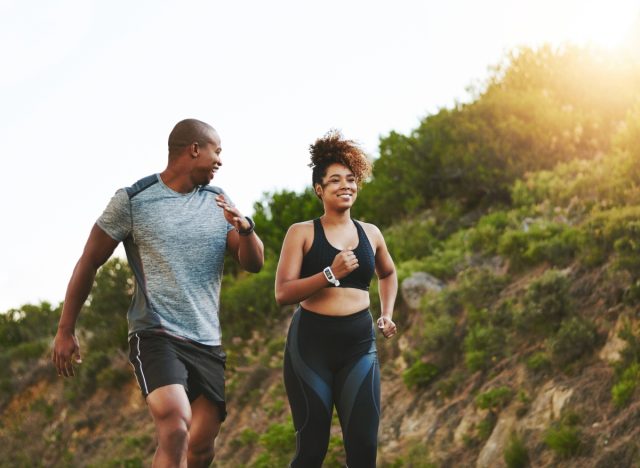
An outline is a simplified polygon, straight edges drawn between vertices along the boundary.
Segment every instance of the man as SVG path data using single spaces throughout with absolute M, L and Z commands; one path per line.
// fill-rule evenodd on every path
M 89 294 L 98 268 L 110 257 L 119 242 L 123 243 L 136 280 L 136 290 L 128 313 L 130 357 L 139 384 L 155 423 L 158 445 L 152 466 L 209 466 L 214 457 L 214 440 L 226 415 L 223 371 L 225 362 L 218 317 L 219 294 L 225 248 L 246 271 L 259 272 L 264 262 L 263 245 L 253 229 L 253 220 L 242 215 L 230 202 L 221 189 L 208 185 L 221 165 L 221 143 L 218 134 L 209 124 L 193 119 L 178 122 L 170 134 L 168 165 L 162 173 L 143 178 L 130 187 L 118 190 L 94 226 L 69 282 L 55 340 L 52 358 L 59 375 L 66 377 L 75 375 L 72 362 L 81 363 L 75 325 L 81 308 Z

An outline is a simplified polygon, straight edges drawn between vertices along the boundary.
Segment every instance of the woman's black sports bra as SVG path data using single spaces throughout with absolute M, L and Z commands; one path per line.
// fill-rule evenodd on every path
M 340 287 L 349 288 L 354 288 L 368 291 L 371 280 L 375 270 L 375 255 L 365 232 L 359 222 L 353 220 L 358 233 L 358 245 L 353 251 L 358 260 L 359 266 L 345 277 L 340 280 Z M 319 218 L 313 220 L 314 226 L 314 239 L 310 250 L 304 255 L 301 267 L 301 278 L 312 276 L 320 272 L 326 267 L 331 265 L 336 255 L 340 250 L 332 246 L 326 238 L 322 224 Z

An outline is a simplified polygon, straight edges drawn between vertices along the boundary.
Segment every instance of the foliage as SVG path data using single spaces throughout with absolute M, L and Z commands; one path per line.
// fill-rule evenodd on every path
M 396 262 L 400 262 L 413 259 L 416 255 L 425 256 L 429 255 L 440 243 L 438 237 L 437 226 L 435 218 L 431 217 L 424 218 L 418 217 L 417 218 L 394 224 L 384 231 L 384 237 L 388 248 Z
M 265 193 L 262 199 L 254 204 L 254 211 L 253 218 L 256 224 L 256 230 L 264 244 L 266 257 L 279 254 L 287 230 L 292 224 L 316 218 L 322 215 L 323 211 L 322 204 L 311 188 L 307 189 L 299 193 L 288 190 L 277 191 L 270 193 Z M 308 180 L 311 186 L 311 173 Z
M 553 331 L 558 327 L 562 319 L 570 313 L 571 309 L 568 278 L 561 272 L 554 269 L 549 269 L 538 278 L 530 283 L 524 297 L 522 310 L 517 319 L 520 328 L 527 331 L 529 330 L 546 333 Z
M 114 349 L 127 350 L 127 337 L 128 333 L 127 314 L 134 288 L 134 282 L 131 270 L 125 260 L 115 257 L 104 264 L 98 271 L 90 294 L 81 313 L 79 320 L 83 328 L 90 331 L 87 345 L 91 349 L 98 349 L 103 350 Z
M 506 337 L 504 329 L 490 325 L 486 326 L 475 324 L 470 327 L 464 340 L 465 363 L 469 370 L 473 371 L 484 370 L 503 356 L 505 349 Z
M 624 369 L 617 381 L 613 386 L 611 392 L 613 404 L 618 408 L 626 406 L 634 394 L 640 382 L 640 363 L 634 361 L 630 366 Z
M 259 444 L 265 450 L 255 461 L 253 466 L 257 467 L 268 468 L 276 466 L 286 466 L 293 455 L 296 446 L 295 435 L 295 431 L 291 422 L 285 423 L 277 423 L 271 424 L 259 438 Z
M 542 47 L 538 49 L 524 48 L 513 51 L 501 66 L 496 67 L 484 90 L 478 93 L 472 102 L 445 109 L 426 117 L 417 128 L 407 135 L 391 132 L 380 141 L 380 156 L 374 166 L 374 177 L 360 197 L 365 217 L 386 227 L 399 217 L 415 213 L 438 200 L 454 198 L 469 206 L 508 200 L 511 184 L 528 172 L 553 168 L 558 162 L 576 159 L 591 159 L 610 149 L 618 123 L 624 121 L 637 93 L 638 68 L 628 66 L 594 50 L 574 47 L 558 49 Z M 609 87 L 603 83 L 616 83 L 620 92 L 613 97 Z M 598 76 L 602 81 L 595 86 L 583 76 Z
M 591 321 L 578 317 L 572 317 L 563 321 L 555 336 L 550 341 L 550 348 L 553 361 L 558 365 L 563 366 L 572 362 L 591 350 L 595 347 L 597 337 L 595 325 Z
M 621 352 L 621 360 L 615 365 L 616 377 L 611 391 L 612 401 L 617 408 L 622 408 L 626 406 L 634 395 L 637 387 L 640 383 L 640 339 L 633 329 L 632 325 L 627 320 L 618 335 L 627 343 Z
M 529 369 L 535 372 L 541 372 L 546 370 L 551 367 L 551 360 L 546 352 L 535 352 L 526 360 L 526 364 Z
M 273 259 L 267 259 L 261 271 L 256 274 L 249 274 L 236 277 L 225 274 L 220 296 L 220 319 L 223 335 L 231 337 L 236 335 L 247 339 L 251 334 L 252 330 L 261 329 L 274 319 L 281 318 L 281 310 L 275 301 L 273 287 L 275 280 L 275 263 Z
M 544 436 L 544 441 L 546 445 L 562 458 L 569 458 L 578 454 L 582 443 L 581 437 L 582 435 L 580 428 L 574 423 L 560 419 L 562 420 L 553 424 L 546 432 Z
M 487 268 L 470 267 L 464 270 L 457 275 L 458 301 L 469 310 L 478 310 L 485 309 L 492 305 L 501 291 L 508 284 L 508 276 L 497 275 Z
M 402 377 L 405 384 L 408 388 L 413 389 L 426 387 L 439 373 L 438 367 L 428 362 L 417 361 L 402 373 Z
M 523 438 L 516 434 L 512 434 L 510 437 L 504 450 L 504 458 L 507 468 L 526 468 L 529 464 L 529 455 L 525 444 Z
M 482 393 L 477 396 L 475 401 L 478 408 L 483 409 L 487 409 L 493 411 L 498 411 L 507 405 L 513 397 L 513 391 L 510 387 L 503 386 L 494 388 Z
M 47 302 L 42 302 L 38 305 L 26 304 L 17 309 L 11 309 L 5 313 L 0 315 L 0 340 L 4 349 L 42 339 L 50 339 L 55 333 L 60 313 L 60 307 L 52 308 L 51 304 Z
M 530 225 L 526 224 L 522 230 L 507 230 L 499 240 L 498 253 L 508 258 L 513 269 L 520 270 L 526 267 L 530 267 L 545 261 L 557 266 L 564 266 L 572 260 L 577 252 L 580 238 L 580 231 L 564 224 L 549 222 L 534 222 Z

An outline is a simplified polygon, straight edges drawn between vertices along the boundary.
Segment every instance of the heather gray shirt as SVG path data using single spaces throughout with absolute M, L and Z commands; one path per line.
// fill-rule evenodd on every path
M 220 289 L 227 234 L 234 227 L 224 219 L 223 210 L 215 203 L 215 196 L 223 191 L 217 187 L 201 186 L 186 194 L 175 192 L 163 183 L 158 173 L 142 179 L 132 186 L 118 190 L 96 224 L 115 240 L 123 242 L 129 263 L 135 276 L 135 293 L 128 312 L 129 336 L 143 330 L 162 331 L 207 345 L 221 345 L 221 333 L 218 314 Z

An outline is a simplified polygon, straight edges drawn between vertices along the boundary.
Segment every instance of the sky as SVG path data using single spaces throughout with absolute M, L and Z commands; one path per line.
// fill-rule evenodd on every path
M 221 136 L 223 165 L 211 184 L 223 187 L 244 214 L 251 214 L 254 203 L 275 190 L 302 190 L 309 184 L 308 145 L 333 127 L 341 130 L 346 137 L 358 141 L 371 157 L 376 158 L 379 139 L 393 131 L 409 134 L 425 116 L 470 99 L 469 89 L 481 87 L 493 67 L 518 46 L 587 44 L 614 49 L 640 24 L 640 3 L 629 0 L 453 0 L 337 1 L 306 2 L 290 0 L 190 1 L 0 0 L 0 130 L 4 176 L 0 189 L 0 312 L 39 301 L 60 302 L 89 232 L 114 192 L 166 167 L 168 133 L 179 120 L 194 117 L 212 124 Z M 125 255 L 120 246 L 115 255 Z

